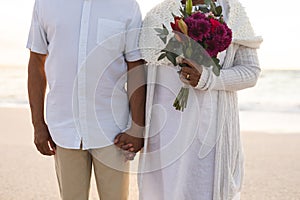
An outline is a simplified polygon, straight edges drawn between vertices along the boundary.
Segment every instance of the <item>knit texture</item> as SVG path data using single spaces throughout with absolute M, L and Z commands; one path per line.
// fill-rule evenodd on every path
M 229 8 L 228 19 L 227 23 L 233 32 L 233 42 L 227 50 L 220 76 L 216 76 L 210 69 L 205 68 L 198 85 L 195 89 L 200 90 L 218 90 L 217 137 L 215 161 L 214 192 L 212 200 L 232 200 L 241 189 L 243 178 L 244 161 L 240 136 L 239 119 L 237 97 L 236 91 L 254 86 L 258 78 L 260 71 L 256 50 L 262 41 L 262 38 L 255 36 L 253 29 L 242 5 L 236 0 L 223 0 L 223 3 L 228 3 Z M 146 110 L 146 122 L 149 126 L 151 120 L 151 110 L 153 102 L 154 90 L 156 79 L 156 71 L 158 65 L 171 65 L 166 59 L 157 62 L 159 51 L 164 48 L 164 43 L 155 35 L 157 34 L 153 28 L 159 28 L 163 22 L 171 31 L 169 22 L 174 21 L 171 13 L 178 14 L 178 9 L 180 6 L 180 2 L 176 0 L 166 0 L 148 12 L 143 24 L 143 28 L 140 39 L 140 45 L 143 56 L 148 63 L 148 82 Z M 146 166 L 145 160 L 146 154 L 142 154 L 141 159 L 141 168 Z M 199 155 L 205 155 L 206 151 L 208 152 L 211 147 L 207 147 L 208 150 L 203 149 L 199 149 Z M 143 153 L 147 153 L 147 137 Z M 142 174 L 140 177 L 140 187 L 143 187 Z M 149 127 L 146 130 L 146 138 L 149 134 Z

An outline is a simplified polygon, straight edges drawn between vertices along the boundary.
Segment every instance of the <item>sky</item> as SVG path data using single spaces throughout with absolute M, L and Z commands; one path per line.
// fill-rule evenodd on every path
M 257 34 L 263 36 L 264 41 L 261 47 L 258 51 L 260 60 L 261 67 L 264 69 L 300 69 L 300 65 L 296 58 L 299 57 L 300 49 L 300 41 L 299 37 L 300 33 L 300 23 L 298 20 L 298 9 L 300 5 L 300 2 L 296 0 L 290 0 L 288 4 L 283 4 L 284 1 L 275 0 L 271 1 L 253 0 L 240 0 L 245 8 Z M 28 50 L 25 49 L 28 32 L 30 25 L 34 0 L 0 0 L 0 66 L 22 66 L 26 67 L 29 54 Z M 162 0 L 136 0 L 139 2 L 143 15 Z

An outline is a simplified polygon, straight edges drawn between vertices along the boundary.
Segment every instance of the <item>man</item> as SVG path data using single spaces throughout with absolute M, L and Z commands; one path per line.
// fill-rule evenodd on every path
M 27 47 L 31 50 L 28 68 L 28 91 L 34 129 L 34 142 L 41 154 L 55 157 L 55 163 L 61 197 L 64 200 L 88 200 L 92 164 L 94 168 L 99 196 L 101 200 L 116 200 L 127 199 L 128 193 L 128 165 L 124 158 L 131 159 L 132 154 L 123 152 L 112 143 L 117 135 L 115 143 L 121 148 L 136 154 L 143 146 L 142 132 L 144 124 L 145 88 L 143 84 L 144 73 L 141 66 L 143 62 L 137 49 L 138 31 L 141 25 L 141 14 L 137 3 L 133 0 L 111 0 L 107 1 L 95 0 L 77 0 L 73 1 L 61 0 L 36 0 Z M 45 121 L 44 116 L 44 101 L 47 82 L 49 87 L 46 106 L 47 110 Z M 129 120 L 129 109 L 133 120 Z M 127 83 L 127 92 L 124 84 Z

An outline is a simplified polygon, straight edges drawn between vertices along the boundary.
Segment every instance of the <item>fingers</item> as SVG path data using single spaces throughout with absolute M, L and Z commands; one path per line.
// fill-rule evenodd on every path
M 50 136 L 48 136 L 45 134 L 41 134 L 36 136 L 35 137 L 34 142 L 37 149 L 40 153 L 44 155 L 49 156 L 55 155 L 55 151 L 56 147 L 55 143 L 53 141 Z
M 120 138 L 122 135 L 122 133 L 119 134 L 115 137 L 114 144 L 117 144 L 119 142 Z
M 144 142 L 143 138 L 137 138 L 130 135 L 126 133 L 120 133 L 115 139 L 115 145 L 123 151 L 127 153 L 126 154 L 125 157 L 132 156 L 131 154 L 139 152 L 143 147 L 144 143 Z M 128 158 L 127 160 L 133 160 L 129 158 Z
M 181 71 L 180 76 L 181 81 L 185 83 L 185 84 L 189 84 L 194 87 L 197 86 L 198 83 L 201 76 L 201 73 L 195 68 L 186 67 L 182 67 Z
M 127 141 L 129 136 L 128 135 L 124 133 L 121 133 L 117 135 L 114 141 L 115 145 L 122 150 L 122 152 L 125 158 L 125 162 L 133 160 L 135 156 L 133 144 Z
M 126 144 L 121 147 L 122 150 L 129 151 L 134 151 L 133 144 L 129 143 L 130 144 Z
M 56 146 L 52 139 L 50 135 L 50 133 L 46 124 L 41 125 L 43 126 L 36 126 L 34 132 L 34 142 L 38 151 L 42 154 L 47 156 L 51 156 L 56 154 L 55 153 Z
M 201 67 L 201 66 L 197 64 L 197 63 L 192 60 L 188 59 L 184 59 L 183 58 L 182 63 L 187 65 L 191 68 L 198 69 L 198 71 Z
M 43 141 L 45 142 L 40 143 L 42 142 L 36 142 L 35 144 L 39 152 L 44 155 L 49 156 L 55 155 L 55 151 L 51 149 L 49 144 L 48 141 Z
M 125 136 L 123 134 L 125 133 L 121 133 L 117 135 L 114 141 L 114 144 L 121 149 L 123 148 L 121 147 L 125 145 L 125 143 L 124 138 L 121 137 Z
M 185 72 L 181 72 L 181 77 L 185 79 L 187 82 L 191 82 L 194 81 L 199 80 L 199 75 L 197 75 Z
M 49 143 L 51 150 L 55 152 L 56 150 L 56 145 L 52 139 L 52 137 L 49 141 Z
M 188 85 L 190 84 L 190 81 L 186 79 L 187 74 L 180 73 L 180 80 L 184 83 Z
M 134 144 L 129 143 L 127 140 L 127 138 L 124 133 L 121 133 L 117 135 L 114 141 L 114 144 L 119 148 L 123 150 L 127 151 L 134 146 L 132 145 Z

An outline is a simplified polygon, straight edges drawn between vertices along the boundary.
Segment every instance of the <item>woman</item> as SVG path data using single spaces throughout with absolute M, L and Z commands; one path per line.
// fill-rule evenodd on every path
M 233 41 L 227 50 L 219 54 L 222 67 L 220 76 L 215 76 L 211 69 L 205 68 L 190 61 L 183 61 L 192 68 L 184 68 L 178 77 L 178 69 L 172 66 L 167 60 L 157 61 L 159 50 L 163 49 L 164 45 L 156 35 L 154 28 L 160 28 L 162 23 L 168 26 L 173 19 L 171 13 L 179 15 L 179 6 L 186 1 L 172 0 L 165 0 L 149 12 L 145 18 L 140 43 L 144 58 L 148 62 L 147 121 L 148 127 L 146 131 L 147 138 L 145 142 L 144 154 L 142 156 L 140 182 L 139 182 L 141 200 L 226 200 L 239 199 L 242 184 L 243 172 L 243 158 L 240 138 L 238 112 L 237 97 L 236 91 L 254 86 L 258 78 L 260 71 L 256 50 L 262 41 L 261 37 L 256 37 L 246 14 L 238 0 L 220 0 L 216 2 L 223 7 L 224 19 L 233 32 Z M 190 85 L 190 93 L 187 107 L 184 112 L 176 111 L 172 105 L 177 93 L 183 84 L 183 82 Z M 193 4 L 203 4 L 205 0 L 196 0 Z M 170 26 L 166 27 L 171 30 Z

